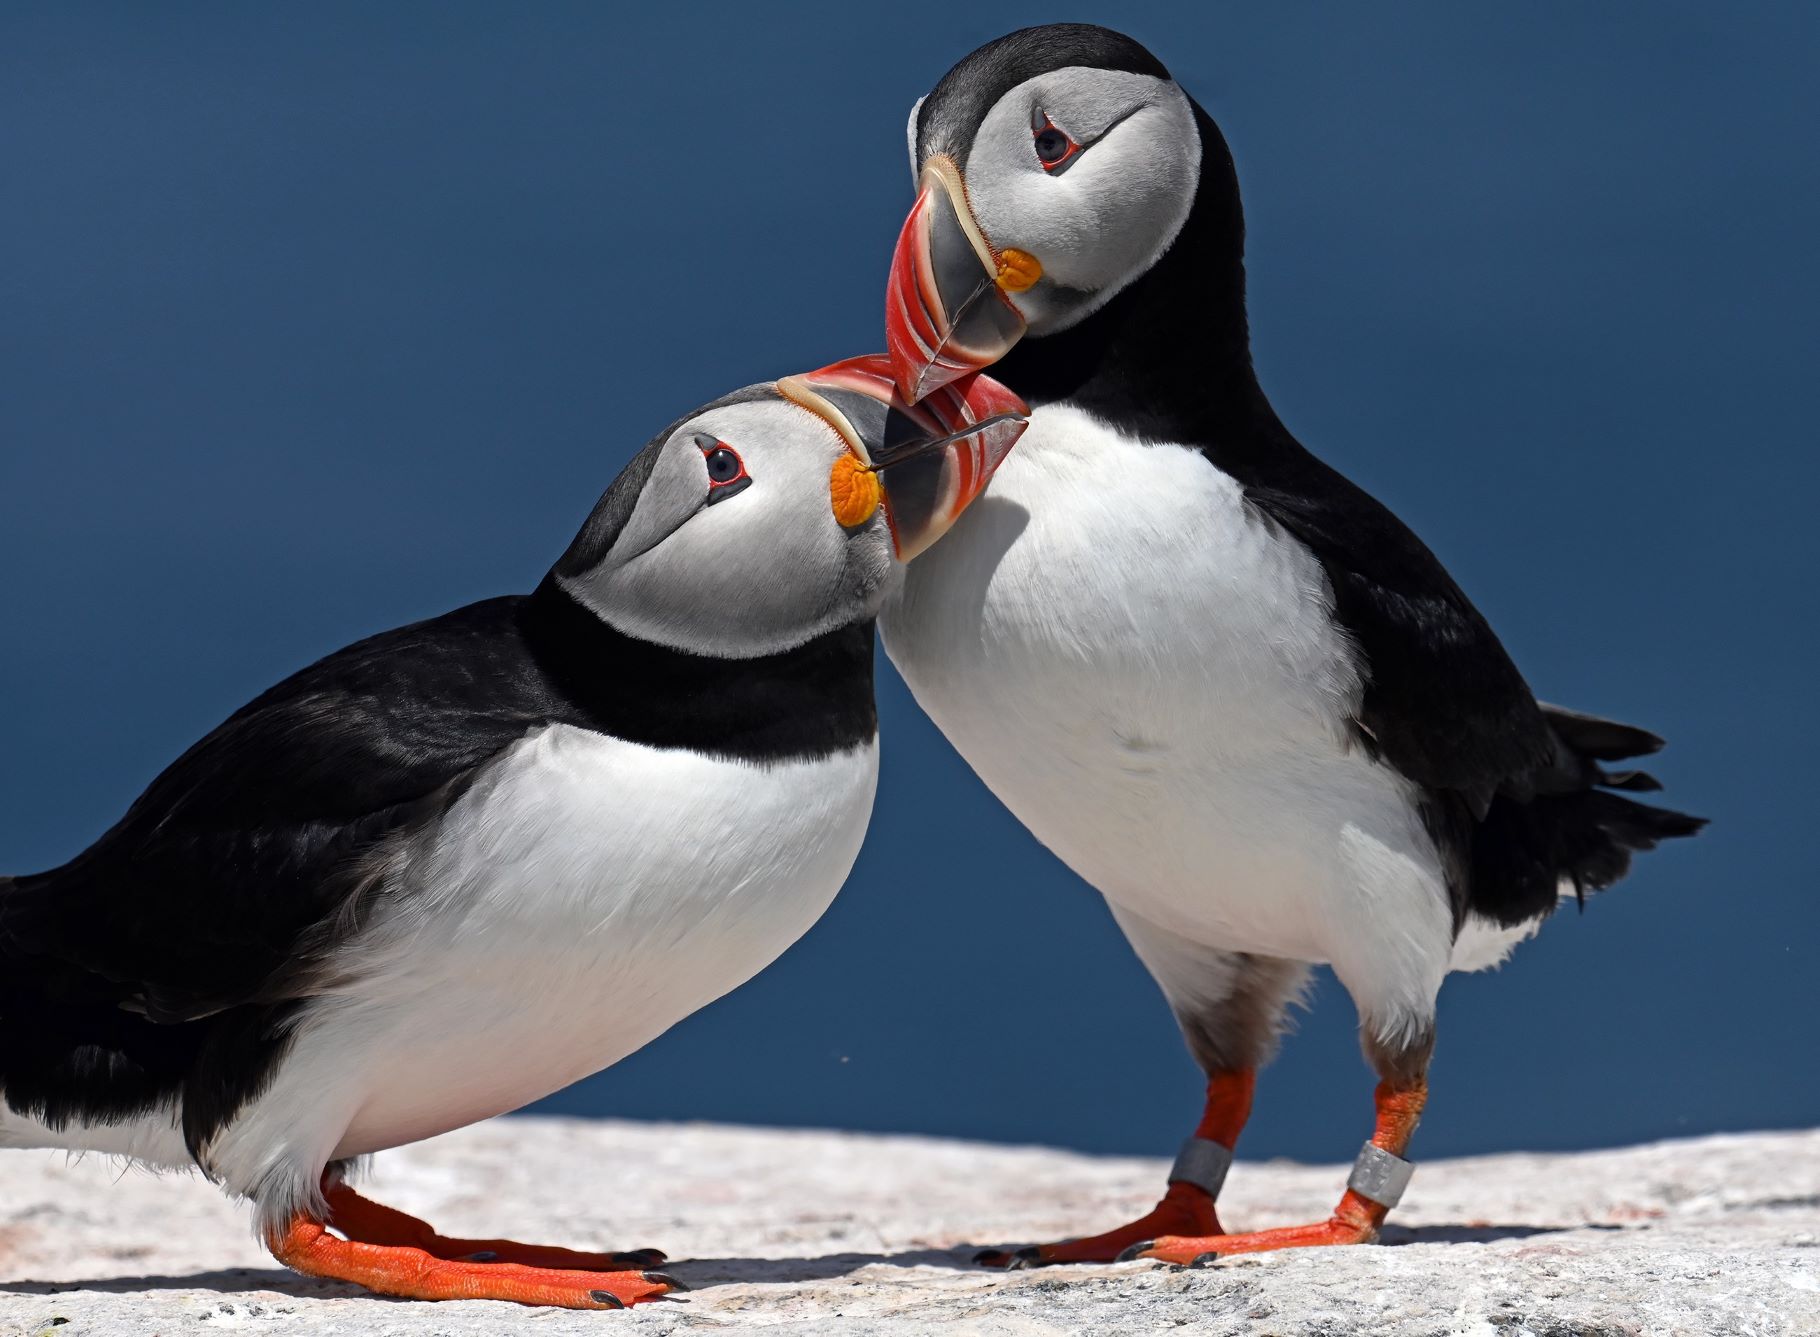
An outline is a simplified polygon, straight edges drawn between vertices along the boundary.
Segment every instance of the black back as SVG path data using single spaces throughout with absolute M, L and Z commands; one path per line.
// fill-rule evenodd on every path
M 705 658 L 641 642 L 610 629 L 548 580 L 531 596 L 493 599 L 356 643 L 293 675 L 238 711 L 157 777 L 116 826 L 70 863 L 44 874 L 0 881 L 0 1097 L 50 1122 L 123 1119 L 176 1099 L 192 1154 L 268 1079 L 298 1005 L 334 967 L 335 952 L 395 887 L 387 875 L 415 835 L 435 823 L 491 759 L 536 728 L 561 723 L 655 746 L 688 748 L 759 764 L 822 756 L 874 737 L 871 624 L 855 624 L 774 657 L 734 661 Z
M 944 152 L 963 165 L 976 132 L 987 113 L 1006 92 L 1033 77 L 1058 69 L 1080 67 L 1146 74 L 1167 80 L 1169 71 L 1143 45 L 1114 30 L 1090 24 L 1055 24 L 1021 29 L 976 49 L 949 71 L 924 100 L 918 113 L 917 144 L 919 161 L 934 152 Z

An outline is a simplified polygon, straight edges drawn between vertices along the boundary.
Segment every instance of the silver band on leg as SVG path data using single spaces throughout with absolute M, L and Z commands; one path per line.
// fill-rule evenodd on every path
M 1233 1161 L 1233 1152 L 1220 1143 L 1192 1136 L 1184 1142 L 1178 1152 L 1168 1177 L 1170 1182 L 1184 1182 L 1200 1187 L 1216 1199 Z
M 1358 1155 L 1348 1181 L 1348 1188 L 1366 1198 L 1388 1209 L 1397 1206 L 1414 1172 L 1413 1163 L 1367 1142 Z

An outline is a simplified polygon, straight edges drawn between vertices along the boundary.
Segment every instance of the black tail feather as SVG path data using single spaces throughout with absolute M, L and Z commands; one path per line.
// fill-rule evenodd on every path
M 1600 761 L 1613 761 L 1654 754 L 1666 744 L 1663 738 L 1643 729 L 1545 703 L 1539 703 L 1544 717 L 1557 736 L 1572 750 L 1584 757 Z
M 1509 926 L 1550 912 L 1566 884 L 1583 903 L 1585 894 L 1615 885 L 1629 870 L 1634 855 L 1654 848 L 1663 840 L 1694 835 L 1707 824 L 1703 818 L 1638 802 L 1613 791 L 1648 792 L 1660 790 L 1662 784 L 1644 770 L 1607 771 L 1595 763 L 1650 754 L 1663 747 L 1663 739 L 1646 730 L 1545 704 L 1544 715 L 1569 754 L 1569 765 L 1550 777 L 1561 781 L 1526 797 L 1500 792 L 1472 834 L 1468 909 Z
M 1656 792 L 1662 789 L 1662 783 L 1648 772 L 1637 770 L 1610 772 L 1600 768 L 1598 772 L 1598 785 L 1603 788 L 1633 792 Z
M 1562 875 L 1571 878 L 1582 901 L 1587 891 L 1598 891 L 1613 885 L 1628 872 L 1634 854 L 1654 849 L 1664 839 L 1693 836 L 1707 824 L 1706 819 L 1637 802 L 1614 793 L 1590 790 L 1573 798 L 1578 800 L 1564 814 Z

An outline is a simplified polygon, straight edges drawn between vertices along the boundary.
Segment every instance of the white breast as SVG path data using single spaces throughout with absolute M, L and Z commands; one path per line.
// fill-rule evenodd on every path
M 1452 929 L 1434 858 L 1405 782 L 1352 745 L 1345 723 L 1361 690 L 1353 655 L 1333 622 L 1324 574 L 1310 552 L 1247 507 L 1240 486 L 1190 449 L 1136 443 L 1072 407 L 1044 407 L 976 505 L 942 543 L 908 569 L 905 585 L 880 618 L 887 649 L 922 705 L 997 795 L 1049 847 L 1111 900 L 1167 930 L 1210 946 L 1296 958 L 1438 981 L 1433 938 L 1443 960 Z
M 360 1154 L 418 1139 L 519 1107 L 622 1058 L 765 967 L 817 920 L 845 880 L 862 842 L 876 787 L 875 743 L 824 759 L 759 766 L 636 745 L 561 725 L 534 734 L 488 768 L 411 864 L 394 911 L 347 956 L 347 980 L 311 1011 L 275 1084 L 224 1135 L 209 1160 L 230 1186 L 246 1191 L 279 1164 Z M 337 1139 L 314 1154 L 294 1143 L 326 1132 Z

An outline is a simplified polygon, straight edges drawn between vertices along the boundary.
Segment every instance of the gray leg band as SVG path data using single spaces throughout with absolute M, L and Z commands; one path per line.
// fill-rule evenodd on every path
M 1395 1207 L 1401 1199 L 1414 1171 L 1414 1164 L 1367 1142 L 1358 1155 L 1348 1181 L 1348 1188 L 1368 1199 L 1387 1208 Z
M 1169 1182 L 1184 1182 L 1200 1187 L 1212 1196 L 1217 1197 L 1233 1159 L 1232 1151 L 1220 1143 L 1192 1136 L 1182 1144 L 1169 1174 Z

